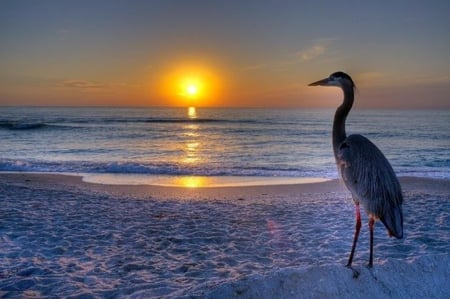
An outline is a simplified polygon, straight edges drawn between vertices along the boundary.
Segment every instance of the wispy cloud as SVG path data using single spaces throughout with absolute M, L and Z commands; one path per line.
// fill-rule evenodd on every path
M 319 56 L 324 54 L 326 52 L 326 48 L 324 45 L 316 44 L 309 48 L 304 49 L 294 54 L 296 56 L 300 58 L 304 61 L 308 61 L 313 59 Z
M 333 47 L 333 43 L 341 39 L 337 37 L 333 37 L 331 38 L 324 38 L 312 40 L 310 44 L 299 50 L 290 52 L 281 57 L 277 61 L 276 59 L 268 62 L 262 63 L 257 63 L 245 65 L 240 68 L 241 71 L 257 71 L 261 70 L 280 71 L 285 71 L 288 67 L 296 65 L 302 63 L 312 61 L 321 57 L 326 57 L 329 61 L 329 59 L 333 59 L 336 55 L 336 51 Z
M 70 89 L 80 93 L 99 94 L 109 94 L 114 93 L 111 84 L 108 84 L 100 82 L 80 79 L 73 79 L 61 81 L 57 83 L 57 87 L 66 89 Z
M 338 40 L 340 38 L 321 38 L 323 39 L 318 39 L 313 41 L 313 42 L 310 46 L 303 48 L 300 50 L 294 53 L 293 56 L 300 58 L 300 62 L 303 61 L 309 61 L 315 59 L 328 53 L 332 43 Z
M 135 90 L 141 88 L 142 88 L 142 84 L 138 82 L 103 82 L 95 81 L 80 79 L 71 79 L 69 80 L 64 80 L 57 83 L 55 87 L 62 88 L 68 90 L 74 90 L 81 93 L 98 94 L 102 94 L 107 95 L 121 93 L 125 91 Z
M 95 82 L 96 81 L 80 80 L 66 80 L 62 82 L 59 85 L 63 87 L 73 88 L 82 89 L 98 89 L 106 87 L 107 86 L 103 83 Z

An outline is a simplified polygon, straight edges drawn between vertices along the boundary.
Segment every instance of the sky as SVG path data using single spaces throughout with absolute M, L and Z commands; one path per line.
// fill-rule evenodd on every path
M 450 109 L 450 0 L 372 1 L 326 0 L 299 1 L 247 1 L 181 0 L 177 1 L 49 0 L 0 0 L 0 105 L 105 106 L 198 106 L 227 107 L 283 107 L 287 108 L 334 107 L 340 103 L 342 96 L 340 89 L 328 87 L 307 87 L 308 83 L 324 78 L 336 71 L 346 71 L 357 84 L 356 105 L 363 108 L 427 108 Z

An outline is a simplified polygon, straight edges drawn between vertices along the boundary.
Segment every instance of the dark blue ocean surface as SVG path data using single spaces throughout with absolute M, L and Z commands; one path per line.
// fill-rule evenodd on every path
M 337 174 L 331 147 L 331 133 L 334 110 L 242 109 L 130 108 L 65 108 L 1 107 L 0 112 L 0 171 L 26 171 L 47 172 L 189 176 L 232 176 L 320 178 L 336 178 Z M 398 175 L 443 178 L 450 178 L 450 111 L 420 110 L 356 110 L 351 112 L 347 122 L 347 132 L 363 134 L 374 142 L 387 156 Z

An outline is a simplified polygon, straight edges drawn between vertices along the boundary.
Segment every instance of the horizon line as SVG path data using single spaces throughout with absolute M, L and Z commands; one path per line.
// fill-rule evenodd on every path
M 194 107 L 198 109 L 277 109 L 282 110 L 286 109 L 307 110 L 333 110 L 338 107 L 321 107 L 317 106 L 313 107 L 297 106 L 210 106 L 182 105 L 172 106 L 150 105 L 4 105 L 0 104 L 0 109 L 3 108 L 111 108 L 118 109 L 123 108 L 144 109 L 148 108 L 157 109 L 186 109 L 190 107 Z M 450 110 L 450 107 L 443 106 L 433 107 L 400 107 L 352 107 L 356 110 L 410 110 L 414 111 L 421 110 Z

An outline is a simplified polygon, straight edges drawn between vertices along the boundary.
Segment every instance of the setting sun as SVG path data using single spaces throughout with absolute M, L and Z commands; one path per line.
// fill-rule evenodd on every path
M 161 95 L 168 101 L 168 105 L 173 106 L 209 106 L 217 104 L 217 99 L 219 95 L 219 85 L 218 74 L 214 73 L 211 68 L 202 65 L 190 64 L 180 64 L 182 65 L 172 67 L 170 71 L 166 73 L 162 78 L 162 83 L 159 87 L 161 91 Z
M 180 81 L 178 89 L 179 89 L 179 96 L 191 99 L 196 99 L 201 97 L 202 95 L 201 91 L 205 84 L 201 78 L 197 76 L 198 77 L 194 77 L 182 78 Z
M 186 90 L 186 92 L 189 96 L 193 96 L 197 95 L 198 91 L 198 87 L 195 85 L 189 85 Z

